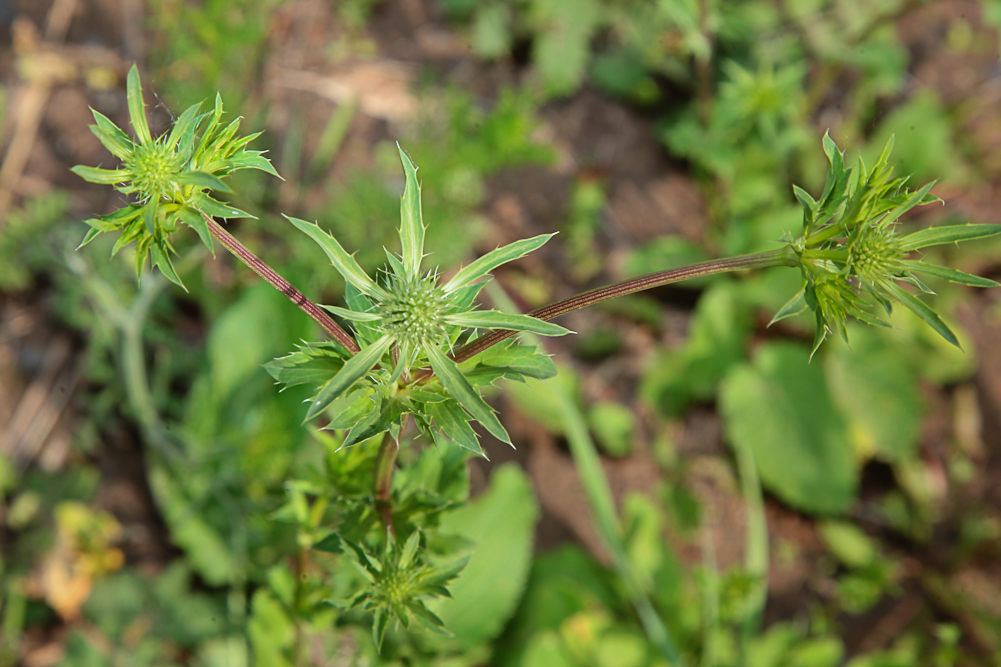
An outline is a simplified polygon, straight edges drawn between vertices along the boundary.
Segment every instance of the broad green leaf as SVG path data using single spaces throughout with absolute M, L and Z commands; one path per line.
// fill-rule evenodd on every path
M 378 408 L 371 411 L 361 419 L 353 423 L 343 442 L 341 447 L 348 447 L 358 444 L 389 431 L 394 425 L 399 426 L 399 419 L 401 412 L 401 405 L 399 401 L 394 399 L 388 399 L 380 402 Z
M 931 246 L 989 237 L 1001 233 L 1001 224 L 967 224 L 927 228 L 900 238 L 900 249 L 905 252 Z
M 956 346 L 961 347 L 955 335 L 935 311 L 931 307 L 903 288 L 891 282 L 887 282 L 882 285 L 890 294 L 920 317 L 946 340 Z
M 370 278 L 358 264 L 353 256 L 346 252 L 337 240 L 314 224 L 295 218 L 284 216 L 294 225 L 313 239 L 325 252 L 336 270 L 351 284 L 364 294 L 382 301 L 389 299 L 390 295 Z
M 131 122 L 140 144 L 147 145 L 153 142 L 145 114 L 145 107 L 142 94 L 139 72 L 137 67 L 134 63 L 127 74 L 127 100 Z
M 434 372 L 445 388 L 458 402 L 467 411 L 478 421 L 495 437 L 505 443 L 511 444 L 510 438 L 491 407 L 484 400 L 463 375 L 456 363 L 447 357 L 436 346 L 428 346 L 425 350 Z
M 87 181 L 92 183 L 105 184 L 118 184 L 130 180 L 132 176 L 131 172 L 127 170 L 109 170 L 79 165 L 72 167 L 70 171 Z
M 864 327 L 853 326 L 851 332 L 851 346 L 836 343 L 838 349 L 825 357 L 824 366 L 832 399 L 839 408 L 848 426 L 848 435 L 857 456 L 863 460 L 875 456 L 889 462 L 910 460 L 916 453 L 924 408 L 915 367 L 899 349 L 899 343 L 889 342 L 884 334 Z
M 494 250 L 486 254 L 459 270 L 456 274 L 442 289 L 447 293 L 452 293 L 486 275 L 491 271 L 501 265 L 519 258 L 539 248 L 555 235 L 555 233 L 541 235 L 527 239 L 520 240 Z
M 819 523 L 818 531 L 826 546 L 839 561 L 847 567 L 856 568 L 864 568 L 873 562 L 878 556 L 878 549 L 871 538 L 857 526 L 851 522 L 839 520 L 828 520 Z
M 465 506 L 442 517 L 440 527 L 441 533 L 460 535 L 475 544 L 473 553 L 461 574 L 450 586 L 451 599 L 429 601 L 429 607 L 463 645 L 479 646 L 497 636 L 516 608 L 527 578 L 532 559 L 532 544 L 538 508 L 530 482 L 518 466 L 507 464 L 493 471 L 489 489 Z
M 218 315 L 208 336 L 207 351 L 214 395 L 223 399 L 254 374 L 259 374 L 261 363 L 278 381 L 292 380 L 291 385 L 309 381 L 295 377 L 298 364 L 309 353 L 303 350 L 286 358 L 268 361 L 285 346 L 285 329 L 280 323 L 282 318 L 283 298 L 266 284 L 258 283 L 242 293 L 241 297 Z M 321 381 L 326 381 L 333 374 L 329 372 Z M 276 372 L 282 375 L 282 380 L 275 376 Z
M 827 514 L 844 512 L 851 504 L 858 484 L 856 463 L 845 424 L 829 396 L 822 370 L 816 365 L 809 365 L 807 351 L 799 346 L 774 342 L 760 347 L 752 363 L 739 366 L 728 374 L 722 385 L 720 399 L 726 434 L 737 446 L 750 448 L 764 486 L 794 508 L 808 513 Z
M 923 262 L 915 260 L 903 260 L 902 264 L 910 271 L 924 274 L 959 284 L 977 287 L 988 288 L 997 287 L 1001 285 L 993 280 L 970 274 L 948 267 Z
M 90 127 L 92 132 L 111 153 L 123 161 L 130 156 L 135 143 L 116 125 L 109 119 L 98 111 L 92 109 L 96 124 Z
M 328 381 L 311 401 L 310 408 L 305 419 L 307 422 L 321 412 L 332 402 L 368 373 L 379 361 L 395 340 L 393 336 L 387 334 L 383 336 L 373 344 L 363 349 L 346 362 L 340 372 Z
M 406 185 L 401 201 L 401 219 L 400 236 L 402 247 L 402 258 L 407 277 L 413 278 L 420 274 L 420 266 L 423 256 L 423 252 L 425 228 L 422 221 L 420 187 L 415 176 L 417 171 L 409 157 L 397 143 L 398 149 L 406 177 Z
M 561 336 L 572 332 L 558 325 L 538 319 L 529 315 L 511 314 L 490 310 L 477 310 L 464 313 L 451 314 L 444 317 L 445 323 L 471 328 L 496 329 L 504 329 L 529 332 L 549 336 Z
M 480 456 L 487 458 L 479 443 L 475 433 L 468 422 L 468 416 L 456 401 L 452 400 L 425 403 L 425 412 L 433 419 L 436 426 L 454 443 L 459 446 L 471 451 Z

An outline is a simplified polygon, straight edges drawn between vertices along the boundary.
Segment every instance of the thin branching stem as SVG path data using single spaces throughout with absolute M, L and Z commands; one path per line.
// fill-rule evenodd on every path
M 781 266 L 798 266 L 798 261 L 793 251 L 788 246 L 777 250 L 707 261 L 689 266 L 667 270 L 594 289 L 532 311 L 530 316 L 546 321 L 573 311 L 594 305 L 600 302 L 657 287 L 690 279 L 732 271 Z M 460 363 L 517 333 L 510 330 L 494 330 L 459 349 L 452 355 L 454 360 Z
M 354 339 L 319 307 L 243 245 L 210 216 L 202 212 L 210 232 L 223 246 L 308 315 L 339 343 L 353 355 L 358 353 L 360 349 Z

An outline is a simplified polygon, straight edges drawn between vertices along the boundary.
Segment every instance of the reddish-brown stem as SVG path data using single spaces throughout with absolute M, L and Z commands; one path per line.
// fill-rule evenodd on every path
M 399 447 L 390 432 L 385 432 L 375 462 L 374 488 L 375 504 L 383 523 L 390 532 L 395 535 L 392 517 L 391 495 L 392 489 L 392 478 Z M 400 431 L 405 425 L 405 421 Z
M 592 290 L 532 311 L 528 315 L 545 321 L 600 302 L 672 283 L 731 271 L 780 266 L 798 266 L 797 262 L 789 247 L 776 250 L 709 261 L 685 267 L 667 270 Z M 513 330 L 495 330 L 475 340 L 456 351 L 452 356 L 458 364 L 515 334 Z
M 223 246 L 308 315 L 352 354 L 359 353 L 359 347 L 351 336 L 345 331 L 323 310 L 309 299 L 249 250 L 210 216 L 202 212 L 210 232 Z

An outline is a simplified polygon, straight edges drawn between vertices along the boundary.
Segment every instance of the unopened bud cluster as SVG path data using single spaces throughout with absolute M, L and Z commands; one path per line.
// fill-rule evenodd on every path
M 427 344 L 440 344 L 445 338 L 444 317 L 448 301 L 446 295 L 432 278 L 400 278 L 394 276 L 389 287 L 390 298 L 380 303 L 380 310 L 383 317 L 382 327 L 385 332 L 396 336 L 404 346 L 415 347 Z

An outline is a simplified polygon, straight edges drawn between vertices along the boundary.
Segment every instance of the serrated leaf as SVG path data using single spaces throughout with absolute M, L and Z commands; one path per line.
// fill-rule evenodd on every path
M 80 165 L 71 168 L 70 171 L 87 181 L 92 183 L 103 184 L 116 184 L 128 181 L 132 178 L 132 173 L 127 170 L 110 170 Z
M 145 107 L 142 95 L 140 78 L 137 66 L 133 64 L 128 73 L 127 80 L 127 100 L 131 123 L 135 131 L 140 144 L 146 145 L 152 142 L 151 136 L 145 113 Z
M 937 197 L 929 201 L 925 199 L 931 189 L 935 184 L 934 180 L 917 191 L 909 195 L 906 200 L 891 210 L 886 215 L 887 219 L 894 221 L 916 206 L 926 204 L 935 201 L 940 201 Z
M 233 192 L 226 184 L 217 177 L 205 172 L 197 171 L 187 171 L 176 175 L 175 178 L 179 184 L 207 188 L 227 193 Z
M 111 153 L 123 161 L 131 155 L 134 143 L 127 134 L 123 131 L 109 119 L 98 111 L 91 109 L 97 125 L 90 126 L 91 131 Z
M 348 430 L 365 421 L 374 421 L 381 410 L 381 397 L 370 388 L 365 387 L 360 389 L 346 393 L 334 401 L 331 405 L 331 420 L 323 430 Z
M 373 638 L 377 651 L 381 652 L 381 647 L 383 640 L 390 618 L 390 614 L 381 607 L 379 607 L 375 610 L 373 622 Z
M 451 314 L 444 316 L 445 323 L 471 328 L 496 329 L 504 329 L 518 331 L 524 331 L 549 336 L 561 336 L 572 332 L 571 331 L 553 323 L 544 321 L 528 315 L 514 314 L 491 310 L 478 310 L 462 313 Z
M 417 171 L 409 157 L 397 143 L 398 148 L 406 179 L 406 185 L 401 201 L 401 226 L 399 231 L 402 247 L 402 259 L 404 268 L 408 277 L 413 278 L 419 275 L 423 252 L 425 229 L 422 219 L 420 188 L 416 178 Z
M 333 532 L 312 545 L 312 549 L 329 553 L 338 554 L 343 553 L 344 549 L 341 539 L 336 532 Z
M 287 356 L 275 359 L 264 364 L 264 368 L 276 381 L 289 387 L 301 384 L 311 384 L 322 385 L 343 368 L 346 354 L 335 348 L 333 343 L 322 343 L 308 346 Z
M 180 209 L 177 213 L 183 222 L 195 230 L 203 244 L 207 247 L 214 256 L 214 246 L 212 236 L 204 216 L 198 211 L 193 208 L 185 206 Z
M 345 363 L 342 369 L 322 387 L 319 393 L 311 401 L 311 405 L 306 417 L 306 422 L 324 410 L 327 406 L 369 372 L 378 362 L 394 341 L 394 337 L 387 334 L 368 347 L 364 348 Z
M 242 218 L 247 218 L 256 219 L 256 217 L 248 213 L 224 203 L 218 201 L 207 195 L 203 195 L 194 201 L 194 207 L 212 217 L 225 219 Z
M 488 367 L 499 375 L 506 375 L 510 372 L 520 376 L 525 376 L 541 380 L 553 377 L 557 374 L 556 367 L 550 356 L 539 352 L 535 346 L 522 344 L 513 340 L 493 346 L 462 364 L 463 372 L 476 374 L 478 367 Z
M 912 294 L 899 286 L 889 282 L 882 285 L 893 297 L 920 317 L 940 335 L 950 343 L 961 349 L 958 339 L 948 326 L 932 308 Z
M 456 363 L 444 355 L 436 346 L 428 346 L 425 350 L 433 370 L 445 388 L 459 404 L 487 429 L 492 435 L 503 442 L 511 444 L 510 438 L 506 431 L 500 423 L 493 410 L 482 398 L 463 375 Z
M 455 400 L 447 400 L 440 402 L 425 403 L 424 408 L 425 413 L 434 420 L 434 424 L 455 444 L 480 456 L 487 458 L 480 445 L 475 433 L 468 422 L 468 416 Z
M 767 326 L 769 327 L 777 322 L 787 318 L 795 316 L 807 310 L 808 306 L 806 299 L 806 285 L 803 288 L 787 301 L 771 320 Z
M 822 368 L 808 363 L 806 350 L 799 346 L 786 343 L 766 343 L 758 349 L 752 364 L 744 364 L 731 371 L 723 381 L 720 395 L 721 411 L 728 440 L 751 451 L 764 486 L 794 508 L 810 513 L 829 514 L 845 511 L 853 501 L 858 482 L 855 457 L 848 439 L 846 425 L 829 396 Z
M 956 283 L 976 287 L 989 288 L 1001 286 L 997 281 L 974 275 L 948 267 L 912 260 L 902 260 L 901 263 L 910 271 L 927 275 Z
M 1001 224 L 967 224 L 927 228 L 900 238 L 900 249 L 905 252 L 931 246 L 989 237 L 1001 233 Z
M 374 308 L 372 302 L 356 288 L 350 283 L 346 283 L 345 287 L 344 300 L 349 309 L 355 312 L 371 312 Z M 357 322 L 355 328 L 359 345 L 369 344 L 377 340 L 381 333 L 373 327 L 363 322 Z
M 447 293 L 452 293 L 486 275 L 491 271 L 499 266 L 524 256 L 542 246 L 556 234 L 554 233 L 541 235 L 527 239 L 520 240 L 494 250 L 486 254 L 459 270 L 456 274 L 442 289 Z
M 161 273 L 171 281 L 180 287 L 186 292 L 188 291 L 176 272 L 166 248 L 161 248 L 160 244 L 153 242 L 149 247 L 149 251 L 151 259 L 151 265 L 160 269 Z
M 346 252 L 336 239 L 313 223 L 309 223 L 299 219 L 285 216 L 289 221 L 315 241 L 325 252 L 336 270 L 350 283 L 365 295 L 373 297 L 381 301 L 389 300 L 390 295 L 370 278 L 358 264 L 354 257 Z
M 231 170 L 250 168 L 260 170 L 276 177 L 281 178 L 269 159 L 265 158 L 260 151 L 243 151 L 224 161 Z
M 182 143 L 182 139 L 192 136 L 195 128 L 199 120 L 198 113 L 201 107 L 202 101 L 187 108 L 178 118 L 174 123 L 167 140 L 167 146 L 171 149 L 177 149 Z

